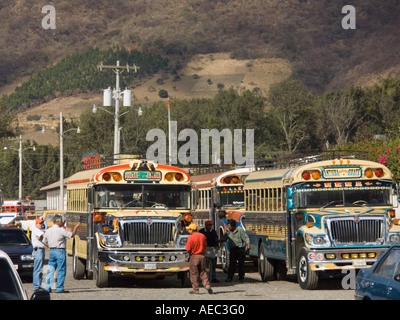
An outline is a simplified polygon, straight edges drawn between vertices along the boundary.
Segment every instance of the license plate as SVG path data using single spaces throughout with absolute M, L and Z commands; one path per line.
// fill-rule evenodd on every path
M 353 260 L 352 265 L 355 267 L 364 267 L 368 264 L 366 264 L 366 260 L 364 259 L 355 259 L 357 260 Z
M 144 267 L 145 270 L 156 270 L 157 268 L 156 269 L 156 264 L 154 263 L 147 263 L 149 264 L 145 264 Z

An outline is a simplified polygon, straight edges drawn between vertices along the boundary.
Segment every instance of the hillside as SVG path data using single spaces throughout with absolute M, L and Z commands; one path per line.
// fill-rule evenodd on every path
M 240 91 L 248 89 L 258 88 L 265 93 L 271 84 L 281 81 L 291 75 L 291 67 L 289 61 L 282 59 L 244 59 L 240 60 L 230 59 L 228 53 L 217 53 L 219 54 L 197 55 L 175 76 L 163 74 L 158 74 L 133 89 L 134 101 L 143 105 L 148 105 L 161 100 L 157 93 L 161 89 L 167 90 L 171 98 L 188 99 L 207 97 L 212 98 L 218 91 L 218 86 L 223 85 L 227 90 L 231 87 Z M 78 118 L 82 111 L 92 107 L 94 103 L 98 105 L 102 103 L 101 91 L 97 93 L 87 93 L 66 97 L 59 97 L 35 107 L 24 111 L 18 114 L 18 123 L 14 124 L 20 126 L 23 139 L 29 139 L 34 140 L 41 144 L 50 143 L 54 145 L 58 145 L 58 137 L 55 133 L 59 122 L 59 112 L 62 111 L 65 118 L 69 120 Z M 41 132 L 41 127 L 45 127 L 45 133 Z
M 368 1 L 354 0 L 351 4 L 357 9 L 357 30 L 343 30 L 340 23 L 345 14 L 340 13 L 347 1 L 313 0 L 220 0 L 216 1 L 200 0 L 183 1 L 173 0 L 115 0 L 111 2 L 104 0 L 59 0 L 54 4 L 56 11 L 56 30 L 44 30 L 41 26 L 41 21 L 45 15 L 41 13 L 43 3 L 32 0 L 4 0 L 0 9 L 1 24 L 0 29 L 0 87 L 6 86 L 55 63 L 70 54 L 81 51 L 88 45 L 104 49 L 114 45 L 124 46 L 129 50 L 135 49 L 152 51 L 169 57 L 171 69 L 187 63 L 193 55 L 223 52 L 229 52 L 231 58 L 240 59 L 269 58 L 281 58 L 289 60 L 292 65 L 293 75 L 315 90 L 323 90 L 331 88 L 342 88 L 352 84 L 369 84 L 385 74 L 400 74 L 399 38 L 400 34 L 400 3 L 395 0 L 372 0 Z M 2 92 L 10 91 L 10 87 L 6 87 Z

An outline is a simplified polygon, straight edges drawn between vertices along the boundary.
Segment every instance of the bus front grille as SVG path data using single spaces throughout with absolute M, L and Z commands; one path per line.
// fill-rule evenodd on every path
M 328 222 L 331 238 L 335 244 L 352 244 L 379 243 L 383 241 L 383 237 L 384 229 L 383 231 L 384 224 L 382 219 L 350 217 L 349 218 L 337 219 L 333 219 Z
M 174 240 L 175 227 L 175 223 L 167 222 L 151 222 L 139 221 L 137 222 L 125 222 L 121 224 L 123 240 L 125 245 L 171 245 Z

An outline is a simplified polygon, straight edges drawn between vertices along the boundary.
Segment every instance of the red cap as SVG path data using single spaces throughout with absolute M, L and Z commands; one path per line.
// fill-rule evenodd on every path
M 35 221 L 36 224 L 39 224 L 43 222 L 43 219 L 41 218 L 37 218 Z
M 205 223 L 205 225 L 212 225 L 212 221 L 211 220 L 207 220 Z

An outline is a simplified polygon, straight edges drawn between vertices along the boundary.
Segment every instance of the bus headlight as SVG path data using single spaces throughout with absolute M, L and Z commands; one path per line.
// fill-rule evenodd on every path
M 399 243 L 400 241 L 400 234 L 393 234 L 389 235 L 389 243 Z
M 314 235 L 306 234 L 306 240 L 310 245 L 321 246 L 325 246 L 329 245 L 329 240 L 327 236 L 328 235 Z
M 102 235 L 100 238 L 101 243 L 106 246 L 109 247 L 120 247 L 121 245 L 120 237 L 118 236 Z
M 185 247 L 187 242 L 188 236 L 181 236 L 183 237 L 179 237 L 177 243 L 178 243 L 178 247 Z

